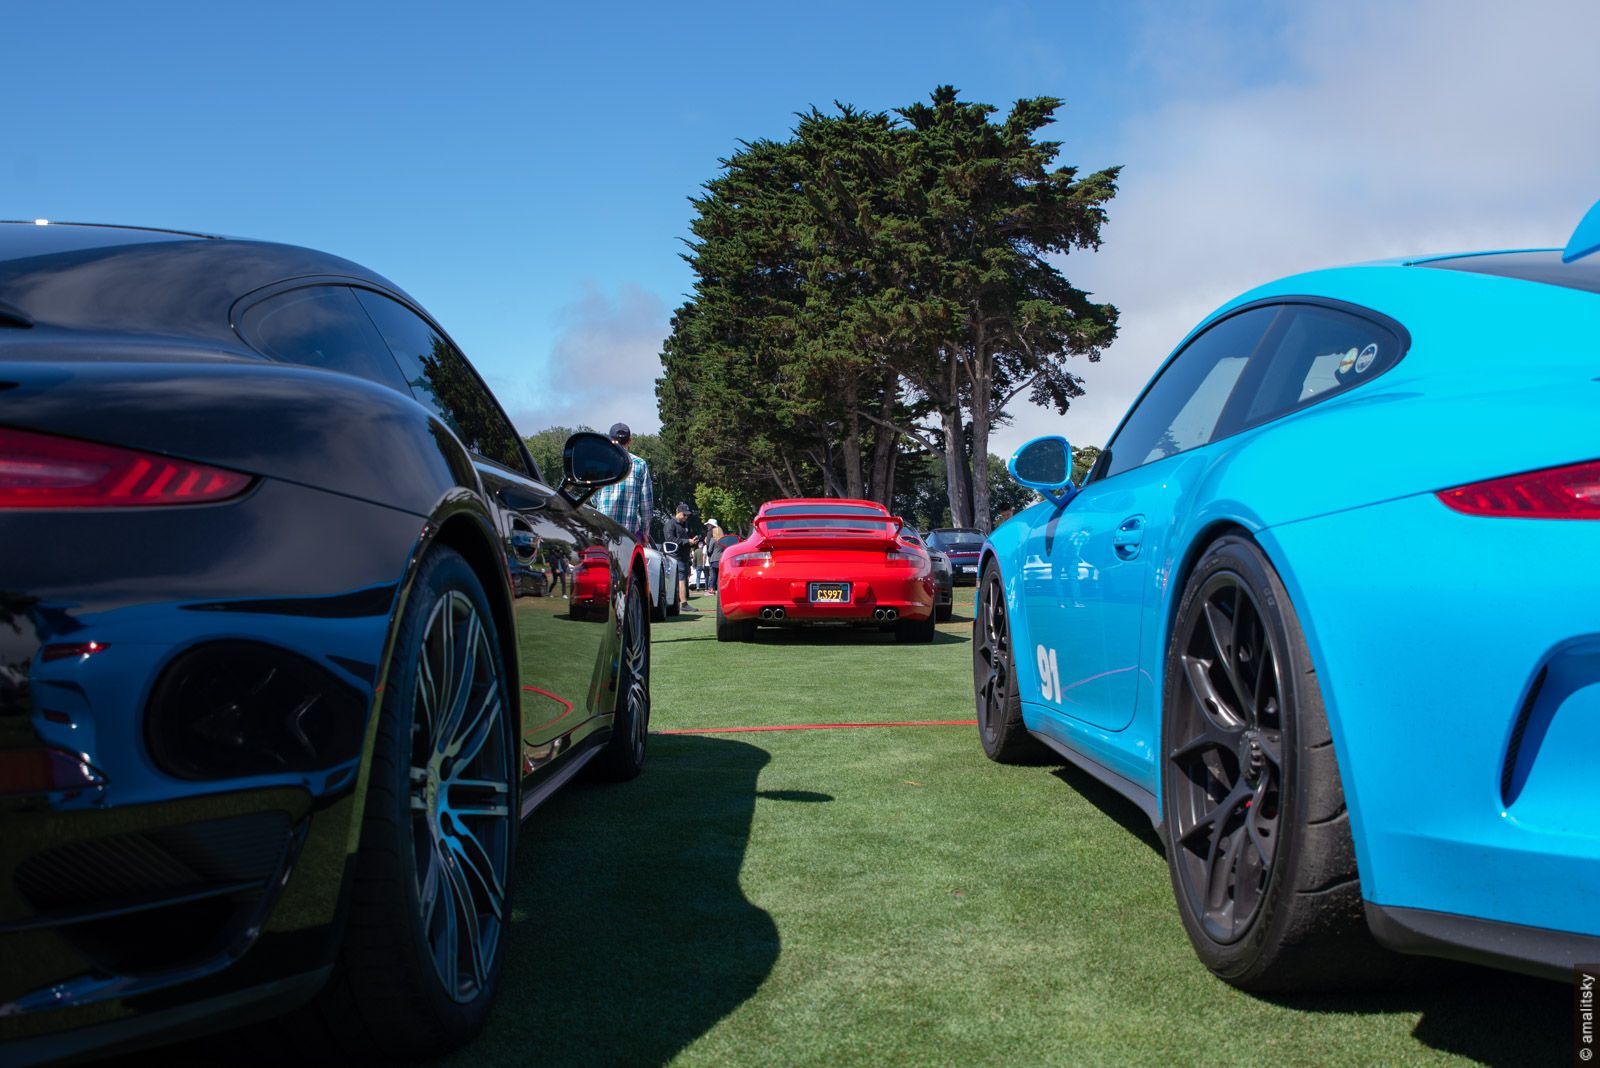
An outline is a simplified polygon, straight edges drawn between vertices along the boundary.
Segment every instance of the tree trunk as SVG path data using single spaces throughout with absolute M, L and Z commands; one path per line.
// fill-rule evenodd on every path
M 852 374 L 844 385 L 844 397 L 846 416 L 843 431 L 842 455 L 845 477 L 845 496 L 856 499 L 863 499 L 865 495 L 863 484 L 861 436 L 861 422 L 858 410 L 859 394 L 859 377 Z
M 988 477 L 988 452 L 993 384 L 993 356 L 987 341 L 985 326 L 981 318 L 975 323 L 975 334 L 970 371 L 971 388 L 972 492 L 974 526 L 986 534 L 991 530 Z
M 898 450 L 899 433 L 884 424 L 892 420 L 899 389 L 899 380 L 897 374 L 891 373 L 884 378 L 879 417 L 881 421 L 875 424 L 876 432 L 874 440 L 871 474 L 870 498 L 892 509 L 894 492 L 893 481 L 894 460 Z
M 990 414 L 989 405 L 992 388 L 991 378 L 986 371 L 981 370 L 974 380 L 971 437 L 972 443 L 971 484 L 974 526 L 986 534 L 991 530 L 991 514 L 988 478 L 988 447 L 990 428 Z
M 947 496 L 950 509 L 952 525 L 956 527 L 972 527 L 971 492 L 971 476 L 966 457 L 965 439 L 961 408 L 957 406 L 940 412 L 945 434 L 944 458 L 946 463 L 947 485 Z

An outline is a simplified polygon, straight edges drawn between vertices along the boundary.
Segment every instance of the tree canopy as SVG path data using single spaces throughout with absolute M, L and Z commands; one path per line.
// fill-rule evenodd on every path
M 757 500 L 774 495 L 857 496 L 893 505 L 901 458 L 925 452 L 944 466 L 948 510 L 954 524 L 988 526 L 995 507 L 988 472 L 990 434 L 1019 396 L 1063 412 L 1083 388 L 1067 361 L 1077 355 L 1093 361 L 1115 335 L 1117 310 L 1071 285 L 1053 261 L 1072 250 L 1098 247 L 1107 203 L 1115 193 L 1116 168 L 1079 177 L 1076 168 L 1054 164 L 1062 146 L 1039 137 L 1062 103 L 1051 96 L 1018 101 L 1000 122 L 993 106 L 962 101 L 954 88 L 942 86 L 925 102 L 882 114 L 845 107 L 801 114 L 790 139 L 745 143 L 695 199 L 688 260 L 696 276 L 693 294 L 674 317 L 658 385 L 663 440 L 692 478 Z

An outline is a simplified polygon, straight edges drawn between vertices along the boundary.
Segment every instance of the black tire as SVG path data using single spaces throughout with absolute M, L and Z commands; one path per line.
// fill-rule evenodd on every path
M 932 641 L 935 633 L 935 621 L 932 613 L 923 620 L 898 620 L 894 625 L 895 640 L 900 643 L 927 643 Z
M 1394 960 L 1373 942 L 1367 929 L 1347 811 L 1329 727 L 1311 657 L 1288 594 L 1264 553 L 1244 537 L 1226 536 L 1209 546 L 1186 584 L 1167 651 L 1162 738 L 1162 785 L 1169 870 L 1183 925 L 1202 962 L 1219 977 L 1243 989 L 1263 993 L 1331 989 L 1364 983 Z
M 394 646 L 373 754 L 345 936 L 328 986 L 308 1008 L 288 1020 L 297 1047 L 323 1047 L 318 1058 L 392 1062 L 436 1057 L 462 1045 L 480 1031 L 503 972 L 518 825 L 519 782 L 515 711 L 494 620 L 483 586 L 462 555 L 440 546 L 430 551 L 416 576 Z M 465 687 L 466 699 L 457 714 L 453 698 Z M 459 935 L 477 930 L 471 951 Z M 476 744 L 473 756 L 463 762 L 461 748 Z
M 620 782 L 636 778 L 644 768 L 651 706 L 650 687 L 650 636 L 644 622 L 644 599 L 637 583 L 631 583 L 626 596 L 619 655 L 620 665 L 612 734 L 604 749 L 589 766 L 590 776 L 601 781 Z
M 649 611 L 649 617 L 652 622 L 663 622 L 667 619 L 668 612 L 667 608 L 661 604 L 656 604 L 651 607 Z
M 974 686 L 979 736 L 985 753 L 990 759 L 1002 764 L 1031 764 L 1043 762 L 1049 755 L 1044 746 L 1028 732 L 1023 723 L 1008 610 L 998 563 L 991 558 L 984 568 L 980 595 L 973 623 Z
M 716 620 L 716 637 L 719 642 L 747 642 L 755 640 L 756 622 L 752 620 L 733 621 L 725 617 L 719 598 Z
M 953 615 L 953 604 L 938 605 L 935 612 L 936 621 L 941 623 L 950 621 Z

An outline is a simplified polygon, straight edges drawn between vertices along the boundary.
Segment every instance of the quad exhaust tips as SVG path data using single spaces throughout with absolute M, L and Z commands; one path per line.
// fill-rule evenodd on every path
M 781 621 L 785 619 L 786 613 L 784 607 L 766 607 L 761 609 L 759 614 L 761 619 L 772 621 Z
M 873 618 L 877 621 L 882 622 L 894 622 L 898 617 L 898 613 L 896 609 L 892 608 L 879 608 L 874 610 Z

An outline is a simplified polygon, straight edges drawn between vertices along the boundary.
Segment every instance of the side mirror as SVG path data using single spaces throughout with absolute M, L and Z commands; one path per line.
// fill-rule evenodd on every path
M 1026 488 L 1040 492 L 1059 506 L 1072 498 L 1078 490 L 1072 483 L 1072 448 L 1065 438 L 1058 436 L 1046 436 L 1031 440 L 1020 447 L 1008 462 L 1007 467 L 1013 481 Z
M 664 541 L 660 543 L 660 547 L 663 554 L 669 556 L 676 556 L 678 549 L 678 543 L 675 541 Z
M 560 491 L 573 503 L 579 504 L 599 488 L 619 481 L 628 475 L 632 464 L 628 452 L 602 434 L 591 432 L 580 432 L 569 437 L 563 449 L 563 480 Z M 578 493 L 571 493 L 568 487 L 575 487 Z

